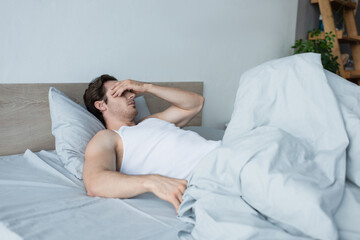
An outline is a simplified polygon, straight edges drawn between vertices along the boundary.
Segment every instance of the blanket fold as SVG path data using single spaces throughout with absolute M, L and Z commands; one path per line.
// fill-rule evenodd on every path
M 349 143 L 342 115 L 335 97 L 326 79 L 318 54 L 301 54 L 268 62 L 246 72 L 241 77 L 231 120 L 225 133 L 222 146 L 207 155 L 194 170 L 183 198 L 185 198 L 179 209 L 179 218 L 194 225 L 189 231 L 180 232 L 179 237 L 183 239 L 218 239 L 303 239 L 312 238 L 329 240 L 338 238 L 337 230 L 333 220 L 333 216 L 341 202 L 344 190 L 346 166 L 346 148 Z

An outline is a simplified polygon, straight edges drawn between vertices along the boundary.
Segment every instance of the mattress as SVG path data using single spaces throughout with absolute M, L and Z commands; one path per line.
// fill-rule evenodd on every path
M 46 239 L 176 239 L 179 231 L 189 227 L 177 218 L 173 206 L 169 203 L 156 198 L 153 194 L 148 193 L 129 199 L 109 199 L 87 196 L 83 183 L 68 172 L 62 165 L 55 151 L 42 151 L 34 153 L 28 150 L 23 154 L 0 157 L 0 239 L 12 240 L 19 239 L 39 240 Z M 341 239 L 360 239 L 360 188 L 347 181 L 343 202 L 335 215 L 335 219 L 339 229 Z
M 0 158 L 0 222 L 10 231 L 20 236 L 24 239 L 142 239 L 176 239 L 178 230 L 184 227 L 184 223 L 176 218 L 176 214 L 171 204 L 161 200 L 149 193 L 127 200 L 87 197 L 83 182 L 70 175 L 61 165 L 60 161 L 54 151 L 42 151 L 35 153 L 28 150 L 22 155 L 16 155 Z M 5 230 L 2 231 L 0 239 L 4 239 Z
M 174 209 L 171 204 L 158 198 L 150 192 L 130 199 L 110 199 L 87 196 L 83 182 L 72 175 L 64 168 L 55 151 L 46 151 L 34 152 L 27 150 L 24 154 L 12 155 L 0 157 L 0 240 L 23 239 L 35 240 L 48 239 L 158 239 L 177 239 L 177 235 L 180 230 L 185 229 L 187 224 L 179 220 Z M 224 131 L 205 127 L 190 127 L 185 129 L 195 131 L 209 139 L 216 140 L 221 139 Z

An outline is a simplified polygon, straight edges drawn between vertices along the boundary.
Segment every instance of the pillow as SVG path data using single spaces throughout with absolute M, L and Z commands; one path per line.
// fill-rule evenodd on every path
M 63 93 L 54 87 L 50 87 L 49 92 L 49 101 L 50 113 L 52 124 L 52 133 L 55 138 L 55 146 L 57 154 L 67 170 L 78 178 L 82 180 L 82 174 L 85 150 L 88 143 L 97 132 L 105 128 L 101 122 L 84 107 L 76 103 Z M 143 96 L 135 98 L 135 103 L 138 110 L 138 114 L 135 119 L 139 120 L 151 114 L 150 113 Z
M 335 74 L 325 70 L 325 74 L 332 89 L 339 103 L 341 112 L 342 112 L 346 130 L 348 135 L 349 140 L 349 144 L 347 148 L 347 154 L 346 175 L 347 179 L 355 184 L 360 187 L 360 120 L 360 88 L 358 85 L 354 84 Z
M 134 120 L 135 122 L 136 123 L 137 123 L 142 119 L 150 115 L 150 112 L 147 105 L 145 98 L 142 96 L 140 96 L 135 98 L 135 104 L 138 111 L 138 113 Z

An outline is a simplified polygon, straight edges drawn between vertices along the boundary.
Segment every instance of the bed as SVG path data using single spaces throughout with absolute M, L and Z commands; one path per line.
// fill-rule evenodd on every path
M 178 219 L 172 205 L 157 198 L 150 193 L 126 200 L 87 197 L 83 182 L 68 171 L 55 151 L 55 139 L 52 133 L 52 128 L 48 97 L 50 87 L 54 87 L 65 94 L 76 103 L 83 104 L 82 95 L 88 83 L 70 83 L 68 84 L 0 84 L 0 104 L 2 113 L 0 119 L 1 124 L 0 157 L 0 239 L 148 239 L 177 239 L 178 231 L 184 228 L 186 224 Z M 201 112 L 185 128 L 198 132 L 206 138 L 219 141 L 225 131 L 211 128 L 201 127 Z M 160 111 L 168 107 L 168 103 L 151 95 L 145 95 L 143 101 L 137 106 L 142 115 Z M 159 85 L 176 87 L 202 94 L 203 88 L 203 82 L 173 82 L 171 83 L 155 83 Z
M 208 139 L 215 140 L 223 139 L 223 145 L 204 158 L 193 172 L 177 217 L 171 204 L 161 200 L 149 193 L 125 200 L 88 197 L 81 179 L 71 172 L 74 168 L 67 166 L 55 148 L 54 132 L 53 113 L 49 113 L 48 93 L 51 85 L 66 95 L 75 103 L 82 104 L 81 95 L 87 84 L 0 84 L 1 127 L 0 158 L 0 239 L 229 239 L 360 239 L 360 189 L 356 169 L 360 166 L 358 161 L 360 120 L 357 109 L 360 103 L 360 89 L 335 75 L 323 71 L 317 55 L 305 55 L 270 62 L 249 71 L 242 76 L 233 115 L 224 136 L 224 131 L 201 126 L 201 115 L 197 116 L 185 129 L 196 132 Z M 330 157 L 325 171 L 329 171 L 328 179 L 336 179 L 328 186 L 322 185 L 323 189 L 336 187 L 334 191 L 313 192 L 306 201 L 314 204 L 310 207 L 301 202 L 294 207 L 291 201 L 294 196 L 301 200 L 307 189 L 304 185 L 300 195 L 284 196 L 289 189 L 283 188 L 281 194 L 265 195 L 280 190 L 273 188 L 283 180 L 270 178 L 263 185 L 259 184 L 275 168 L 264 168 L 266 162 L 257 165 L 259 149 L 258 144 L 265 146 L 268 136 L 271 144 L 281 135 L 273 128 L 278 122 L 290 134 L 291 128 L 301 117 L 302 111 L 311 111 L 312 107 L 303 107 L 304 96 L 292 97 L 287 95 L 293 90 L 277 88 L 276 101 L 261 103 L 262 96 L 271 97 L 273 85 L 286 86 L 291 75 L 292 85 L 305 82 L 294 92 L 308 96 L 321 89 L 321 96 L 330 97 L 323 102 L 331 106 L 331 101 L 345 103 L 346 107 L 330 106 L 313 115 L 317 120 L 327 116 L 322 114 L 339 114 L 337 121 L 347 121 L 345 127 L 333 130 L 337 135 L 325 146 L 340 142 L 330 151 L 336 155 L 334 169 Z M 268 148 L 262 147 L 267 155 L 298 144 L 285 134 L 287 140 Z M 167 105 L 150 96 L 144 96 L 150 112 L 162 111 Z M 177 87 L 202 93 L 202 83 L 158 83 Z M 284 103 L 283 98 L 287 101 L 282 107 L 289 107 L 289 115 L 296 106 L 296 115 L 278 119 L 277 103 Z M 297 132 L 296 140 L 306 135 L 308 126 L 313 132 L 321 130 L 321 125 L 306 125 Z M 258 151 L 244 165 L 238 166 L 243 160 L 236 159 L 252 151 Z M 296 73 L 307 68 L 312 71 L 306 73 L 307 79 L 297 79 Z M 318 209 L 331 211 L 328 215 L 317 217 Z M 288 171 L 290 178 L 297 175 L 282 165 L 280 171 Z M 252 91 L 258 83 L 248 79 L 263 81 L 257 91 Z M 268 111 L 268 119 L 257 114 L 262 111 Z M 311 94 L 305 91 L 308 80 L 311 84 Z M 259 129 L 256 133 L 261 139 L 253 135 L 253 129 Z M 345 174 L 345 165 L 351 166 L 354 172 L 348 167 Z M 322 178 L 316 178 L 317 182 L 323 182 Z M 235 179 L 241 179 L 239 187 Z M 313 215 L 309 214 L 307 210 L 313 210 Z M 278 166 L 275 161 L 270 167 Z M 311 82 L 319 78 L 319 83 Z M 314 169 L 306 169 L 309 174 Z M 63 116 L 71 113 L 61 112 Z M 326 130 L 323 137 L 328 138 Z M 336 176 L 330 175 L 334 170 Z M 304 221 L 312 223 L 304 225 Z M 291 71 L 283 69 L 290 67 Z M 330 217 L 331 222 L 325 222 Z M 270 182 L 275 185 L 266 185 Z

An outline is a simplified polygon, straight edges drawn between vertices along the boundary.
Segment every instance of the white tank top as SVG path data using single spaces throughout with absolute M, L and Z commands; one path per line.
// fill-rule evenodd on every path
M 205 155 L 220 145 L 222 141 L 213 141 L 205 139 L 195 132 L 181 129 L 173 124 L 163 120 L 155 118 L 148 118 L 134 126 L 122 126 L 117 132 L 122 139 L 123 145 L 123 157 L 120 172 L 129 175 L 158 174 L 174 178 L 187 179 L 193 169 L 202 158 Z

